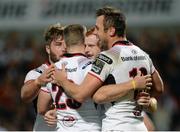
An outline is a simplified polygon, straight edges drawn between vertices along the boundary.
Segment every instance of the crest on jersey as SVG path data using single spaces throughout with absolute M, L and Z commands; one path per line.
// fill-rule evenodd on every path
M 64 116 L 62 121 L 63 121 L 64 126 L 71 127 L 75 124 L 77 119 L 73 116 Z
M 42 74 L 42 70 L 41 70 L 38 68 L 36 68 L 35 71 L 41 74 Z
M 91 71 L 93 71 L 95 73 L 100 75 L 101 72 L 105 64 L 102 60 L 96 59 L 93 64 L 92 67 Z
M 132 54 L 137 54 L 137 52 L 134 48 L 132 51 L 131 49 Z
M 112 59 L 107 56 L 103 54 L 99 54 L 97 58 L 100 60 L 101 60 L 109 64 L 112 64 L 113 60 L 112 62 Z

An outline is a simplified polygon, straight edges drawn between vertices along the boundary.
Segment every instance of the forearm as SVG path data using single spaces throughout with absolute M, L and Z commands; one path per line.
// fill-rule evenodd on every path
M 45 92 L 41 90 L 38 97 L 37 106 L 37 112 L 42 115 L 44 115 L 48 110 L 52 109 L 51 105 L 52 107 L 52 99 L 50 93 Z
M 41 87 L 36 80 L 31 80 L 31 81 L 24 84 L 21 90 L 21 99 L 25 102 L 30 102 L 36 97 L 37 97 L 38 94 Z
M 157 70 L 156 69 L 152 76 L 152 79 L 153 83 L 151 96 L 156 97 L 160 96 L 164 91 L 164 85 L 162 79 L 159 74 Z
M 69 81 L 70 80 L 66 80 L 64 81 L 60 84 L 58 82 L 58 85 L 62 87 L 67 95 L 71 96 L 71 97 L 77 101 L 79 101 L 80 95 L 79 96 L 80 92 L 79 90 L 82 89 L 78 87 L 80 86 L 74 83 Z
M 42 115 L 45 115 L 46 112 L 52 109 L 51 104 L 52 106 L 52 101 L 48 101 L 50 102 L 46 105 L 42 106 L 42 104 L 38 104 L 37 107 L 37 112 Z
M 121 97 L 125 95 L 131 90 L 133 89 L 133 86 L 131 81 L 123 83 L 120 84 L 108 85 L 103 86 L 97 90 L 95 94 L 93 96 L 93 100 L 97 103 L 105 103 L 115 101 Z

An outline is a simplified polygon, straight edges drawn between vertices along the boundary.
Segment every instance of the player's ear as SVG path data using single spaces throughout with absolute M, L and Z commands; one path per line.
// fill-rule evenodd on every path
M 111 37 L 115 36 L 115 28 L 114 27 L 110 27 L 108 30 L 109 34 Z
M 51 46 L 47 45 L 45 47 L 46 49 L 46 51 L 49 55 L 50 53 L 50 47 Z

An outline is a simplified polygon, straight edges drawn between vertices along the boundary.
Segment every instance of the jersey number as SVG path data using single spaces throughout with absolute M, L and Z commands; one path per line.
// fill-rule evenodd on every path
M 80 108 L 81 104 L 81 103 L 78 102 L 71 98 L 67 98 L 65 102 L 59 102 L 59 101 L 61 97 L 63 92 L 64 92 L 63 88 L 54 84 L 52 86 L 52 90 L 54 91 L 58 90 L 58 91 L 55 97 L 55 105 L 57 109 L 62 109 L 60 110 L 66 109 L 67 106 L 72 109 L 76 109 Z
M 147 75 L 147 71 L 146 68 L 142 67 L 138 69 L 137 68 L 133 68 L 129 73 L 129 77 L 133 77 L 134 78 L 137 74 L 138 70 L 141 71 L 141 76 L 146 75 Z M 141 112 L 143 107 L 138 105 L 135 107 L 135 111 L 132 113 L 136 116 L 141 116 Z M 142 91 L 143 90 L 135 90 L 134 93 L 134 99 L 136 100 L 138 93 Z
M 137 68 L 133 68 L 129 73 L 129 77 L 133 77 L 134 78 L 137 74 L 138 70 L 141 71 L 141 75 L 147 75 L 147 71 L 146 68 L 142 67 L 138 69 Z

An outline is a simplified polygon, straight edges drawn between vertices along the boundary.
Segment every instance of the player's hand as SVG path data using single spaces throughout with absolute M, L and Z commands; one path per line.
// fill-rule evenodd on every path
M 44 119 L 48 126 L 53 127 L 55 127 L 57 123 L 57 118 L 56 109 L 52 109 L 54 110 L 50 110 L 45 113 L 44 118 Z
M 136 98 L 137 104 L 143 106 L 143 108 L 148 108 L 150 104 L 150 94 L 146 92 L 139 92 Z
M 53 79 L 53 83 L 55 83 L 60 86 L 61 85 L 63 85 L 61 84 L 67 80 L 67 74 L 65 68 L 65 64 L 62 64 L 62 69 L 57 69 L 57 67 L 53 73 L 52 77 Z
M 42 86 L 46 85 L 47 83 L 52 81 L 54 79 L 50 76 L 52 75 L 54 70 L 55 70 L 55 66 L 53 65 L 52 65 L 46 69 L 35 81 L 37 84 L 37 85 Z
M 136 75 L 134 79 L 135 83 L 135 89 L 150 89 L 152 85 L 152 79 L 150 74 L 143 76 L 141 76 L 141 72 L 139 70 L 137 76 Z
M 157 100 L 153 97 L 150 98 L 150 103 L 148 108 L 146 109 L 150 112 L 155 112 L 157 109 Z

